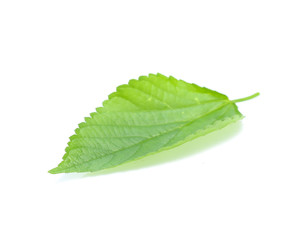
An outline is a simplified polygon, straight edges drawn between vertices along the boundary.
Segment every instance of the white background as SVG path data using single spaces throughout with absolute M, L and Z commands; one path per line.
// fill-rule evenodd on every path
M 223 239 L 227 240 L 294 239 L 294 177 L 293 136 L 294 24 L 294 2 L 281 0 L 213 1 L 165 1 L 159 0 L 139 1 L 73 1 L 56 0 L 44 1 L 25 1 L 1 0 L 0 5 L 0 71 L 1 141 L 0 238 L 5 240 L 16 239 L 102 239 L 143 239 L 182 239 L 189 240 Z M 244 97 L 259 91 L 261 95 L 256 99 L 239 104 L 239 110 L 247 117 L 239 123 L 171 150 L 110 170 L 94 174 L 64 174 L 52 175 L 46 172 L 61 161 L 69 137 L 80 122 L 98 107 L 117 86 L 139 76 L 158 72 L 208 87 L 228 95 L 232 99 Z

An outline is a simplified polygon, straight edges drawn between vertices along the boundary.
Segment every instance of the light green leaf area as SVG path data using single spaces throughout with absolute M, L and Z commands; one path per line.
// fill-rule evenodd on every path
M 151 74 L 147 76 L 142 76 L 137 80 L 130 80 L 128 84 L 117 87 L 117 91 L 109 95 L 109 99 L 103 102 L 103 107 L 99 108 L 89 117 L 85 118 L 85 122 L 79 124 L 79 128 L 75 130 L 75 135 L 71 136 L 62 162 L 55 168 L 49 171 L 50 173 L 91 172 L 113 167 L 155 153 L 175 147 L 188 141 L 224 127 L 243 118 L 243 115 L 239 112 L 235 103 L 255 97 L 257 94 L 247 98 L 231 101 L 224 95 L 212 90 L 159 74 Z

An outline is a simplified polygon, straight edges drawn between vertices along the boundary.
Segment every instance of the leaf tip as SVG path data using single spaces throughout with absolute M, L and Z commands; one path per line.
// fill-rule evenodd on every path
M 48 171 L 48 173 L 52 174 L 56 174 L 64 172 L 58 167 L 57 167 L 55 168 L 54 168 Z

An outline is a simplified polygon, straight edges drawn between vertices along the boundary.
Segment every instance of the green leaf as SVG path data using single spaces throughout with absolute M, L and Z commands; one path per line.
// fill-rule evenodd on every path
M 238 110 L 235 102 L 244 101 L 257 96 L 258 93 L 247 98 L 230 101 L 227 96 L 212 90 L 159 74 L 151 74 L 147 76 L 142 76 L 137 80 L 130 80 L 128 84 L 119 86 L 116 92 L 109 95 L 109 99 L 103 102 L 103 107 L 99 108 L 89 117 L 85 118 L 85 122 L 79 124 L 79 128 L 75 130 L 75 135 L 71 136 L 62 162 L 55 168 L 49 171 L 53 174 L 71 172 L 91 172 L 113 167 L 129 161 L 135 160 L 151 154 L 172 148 L 188 141 L 224 127 L 243 118 L 243 116 Z

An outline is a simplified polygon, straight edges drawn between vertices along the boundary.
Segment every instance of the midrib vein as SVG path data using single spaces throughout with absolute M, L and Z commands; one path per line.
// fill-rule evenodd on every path
M 164 123 L 144 125 L 139 125 L 131 124 L 133 125 L 123 124 L 116 125 L 114 124 L 101 124 L 97 123 L 95 119 L 95 118 L 92 119 L 96 122 L 95 123 L 86 122 L 87 124 L 87 126 L 81 126 L 80 129 L 84 129 L 86 128 L 95 126 L 100 127 L 144 127 L 160 126 L 170 124 L 181 123 L 189 121 L 190 120 L 178 121 L 166 122 Z M 226 100 L 210 100 L 202 103 L 201 104 L 193 105 L 188 106 L 174 109 L 169 109 L 153 111 L 144 111 L 144 113 L 150 113 L 163 112 L 161 111 L 168 112 L 180 112 L 189 108 L 192 110 L 196 107 L 198 107 L 201 105 L 209 103 L 218 102 L 224 102 L 231 103 L 230 101 Z M 138 111 L 134 112 L 127 112 L 128 113 L 138 113 Z M 121 113 L 119 112 L 112 112 L 115 113 Z M 111 112 L 108 112 L 108 114 L 111 114 Z M 125 113 L 127 113 L 126 112 L 122 112 Z M 194 120 L 193 118 L 192 122 Z

